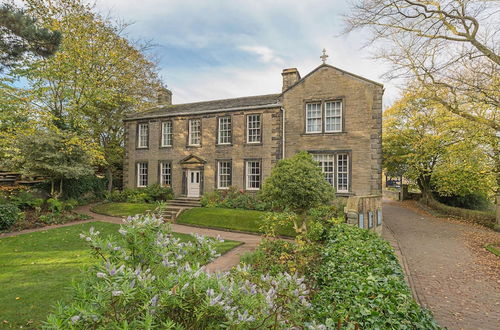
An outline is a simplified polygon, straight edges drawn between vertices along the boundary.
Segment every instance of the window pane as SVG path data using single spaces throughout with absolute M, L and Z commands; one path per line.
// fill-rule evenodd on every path
M 161 162 L 160 164 L 161 178 L 161 182 L 160 180 L 161 186 L 171 186 L 171 163 L 169 162 Z
M 347 192 L 349 191 L 348 180 L 349 169 L 348 162 L 348 154 L 341 154 L 337 155 L 337 191 L 340 192 Z
M 247 161 L 246 164 L 246 189 L 251 190 L 256 190 L 260 189 L 261 175 L 261 165 L 260 161 Z
M 143 148 L 148 147 L 148 124 L 146 123 L 140 123 L 138 127 L 138 147 Z
M 321 132 L 322 119 L 321 112 L 321 103 L 309 103 L 307 104 L 306 105 L 306 132 L 310 133 L 314 133 Z
M 232 166 L 231 161 L 219 161 L 218 164 L 218 187 L 219 189 L 223 189 L 227 188 L 231 186 L 231 178 Z
M 318 162 L 321 169 L 325 176 L 325 178 L 333 187 L 334 185 L 334 155 L 332 154 L 313 154 L 313 159 Z
M 137 186 L 140 187 L 146 187 L 148 183 L 148 163 L 144 162 L 142 162 L 137 164 Z
M 260 143 L 261 141 L 261 119 L 260 115 L 256 114 L 258 115 L 248 115 L 247 118 L 247 142 L 250 143 Z
M 190 120 L 189 123 L 189 145 L 200 145 L 201 135 L 200 129 L 201 127 L 201 123 L 199 119 L 194 119 L 196 120 Z
M 218 142 L 220 144 L 227 144 L 231 143 L 231 117 L 220 117 L 219 120 Z
M 335 101 L 333 102 L 325 102 L 325 132 L 338 132 L 342 131 L 342 101 Z
M 168 121 L 169 122 L 163 122 L 162 125 L 162 146 L 171 146 L 172 144 L 172 122 Z

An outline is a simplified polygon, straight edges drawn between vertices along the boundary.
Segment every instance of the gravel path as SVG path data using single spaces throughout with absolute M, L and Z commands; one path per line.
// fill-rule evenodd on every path
M 390 241 L 395 248 L 413 291 L 420 303 L 431 310 L 439 324 L 450 329 L 500 329 L 500 273 L 490 277 L 479 262 L 478 257 L 469 247 L 467 243 L 467 238 L 477 234 L 497 235 L 500 242 L 500 234 L 487 229 L 465 223 L 436 218 L 406 207 L 398 202 L 383 200 L 384 224 L 383 237 Z M 498 259 L 493 258 L 493 263 Z

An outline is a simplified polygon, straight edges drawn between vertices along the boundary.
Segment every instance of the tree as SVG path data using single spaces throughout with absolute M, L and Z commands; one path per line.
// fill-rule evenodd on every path
M 127 25 L 113 21 L 96 13 L 94 6 L 86 4 L 83 0 L 24 0 L 26 11 L 46 28 L 61 31 L 64 37 L 59 50 L 53 57 L 27 63 L 12 73 L 27 79 L 27 85 L 24 89 L 26 104 L 40 119 L 40 124 L 49 129 L 72 132 L 85 139 L 91 139 L 96 150 L 104 155 L 105 161 L 102 165 L 107 174 L 111 189 L 114 174 L 121 165 L 123 154 L 123 119 L 127 113 L 138 111 L 156 104 L 158 86 L 162 85 L 158 77 L 156 64 L 143 54 L 152 47 L 149 43 L 132 43 L 124 37 Z
M 346 17 L 346 32 L 366 28 L 371 32 L 371 42 L 381 46 L 376 52 L 376 57 L 393 65 L 386 77 L 414 81 L 418 81 L 425 98 L 441 105 L 444 109 L 473 123 L 478 123 L 492 129 L 493 151 L 500 154 L 500 71 L 500 57 L 498 50 L 500 23 L 500 12 L 496 1 L 480 0 L 476 1 L 464 0 L 423 1 L 409 0 L 354 0 L 350 13 Z M 500 230 L 500 157 L 496 157 L 495 167 L 497 203 L 497 225 Z
M 311 155 L 304 151 L 302 151 L 290 158 L 280 160 L 273 169 L 270 176 L 266 180 L 263 186 L 262 193 L 262 198 L 270 203 L 275 207 L 280 209 L 294 212 L 302 219 L 302 231 L 306 232 L 307 228 L 305 220 L 306 212 L 310 209 L 321 205 L 330 203 L 335 198 L 334 189 L 326 180 L 317 163 L 313 159 Z
M 48 57 L 54 54 L 57 50 L 61 41 L 61 36 L 60 32 L 40 27 L 37 23 L 37 21 L 28 15 L 22 10 L 15 7 L 11 4 L 4 4 L 0 6 L 0 65 L 6 66 L 10 66 L 22 60 L 28 54 L 37 56 Z
M 405 176 L 417 183 L 425 201 L 432 197 L 432 191 L 445 196 L 465 196 L 471 194 L 492 195 L 495 186 L 494 157 L 491 153 L 491 133 L 491 129 L 479 124 L 472 125 L 461 117 L 450 113 L 439 104 L 424 98 L 419 93 L 414 90 L 408 92 L 390 108 L 384 112 L 383 138 L 383 163 L 388 172 L 402 170 Z
M 75 134 L 70 134 L 66 132 L 62 134 L 58 132 L 41 130 L 37 130 L 32 134 L 17 137 L 13 148 L 10 150 L 9 161 L 12 166 L 20 170 L 23 174 L 33 176 L 41 176 L 49 179 L 51 183 L 51 196 L 56 197 L 61 196 L 63 189 L 63 179 L 76 179 L 94 173 L 93 165 L 99 163 L 100 157 L 94 153 L 92 143 L 81 139 Z M 59 185 L 58 189 L 56 186 L 57 182 Z

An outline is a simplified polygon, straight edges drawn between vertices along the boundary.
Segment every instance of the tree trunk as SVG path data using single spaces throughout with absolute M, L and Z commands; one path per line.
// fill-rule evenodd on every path
M 107 188 L 108 192 L 111 192 L 113 188 L 113 172 L 111 167 L 107 167 L 106 170 L 106 175 L 108 182 Z
M 496 221 L 495 230 L 500 232 L 500 192 L 497 192 L 496 197 Z
M 432 200 L 432 194 L 430 184 L 430 177 L 428 176 L 421 176 L 417 181 L 417 183 L 421 191 L 422 195 L 422 200 L 426 205 L 431 198 Z

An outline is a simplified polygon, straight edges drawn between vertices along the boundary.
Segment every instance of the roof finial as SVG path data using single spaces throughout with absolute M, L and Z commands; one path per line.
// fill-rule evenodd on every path
M 320 56 L 321 60 L 322 60 L 323 64 L 325 64 L 328 57 L 329 57 L 326 53 L 326 49 L 324 48 L 322 52 L 322 56 Z

